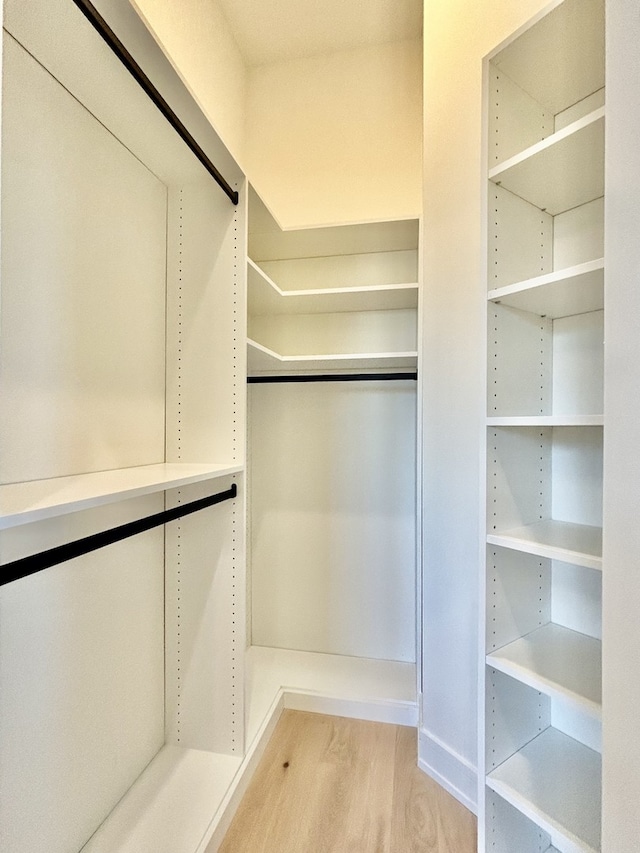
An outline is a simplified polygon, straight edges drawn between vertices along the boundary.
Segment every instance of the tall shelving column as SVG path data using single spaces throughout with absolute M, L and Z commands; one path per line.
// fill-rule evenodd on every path
M 486 559 L 481 678 L 485 688 L 481 730 L 480 850 L 495 853 L 544 853 L 594 853 L 600 849 L 601 651 L 603 350 L 604 43 L 604 9 L 602 0 L 563 0 L 492 52 L 485 62 L 487 185 L 487 330 Z

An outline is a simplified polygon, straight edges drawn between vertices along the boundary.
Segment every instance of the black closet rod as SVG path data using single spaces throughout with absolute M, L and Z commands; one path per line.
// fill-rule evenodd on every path
M 295 383 L 316 382 L 331 382 L 384 381 L 417 380 L 417 372 L 405 372 L 400 373 L 356 374 L 312 374 L 290 375 L 264 375 L 247 377 L 247 384 Z
M 228 490 L 169 509 L 53 548 L 0 566 L 0 586 L 7 584 L 120 541 L 222 502 L 237 497 L 237 486 L 233 483 Z
M 214 179 L 234 204 L 238 205 L 238 192 L 231 187 L 190 133 L 126 48 L 89 0 L 72 0 L 121 62 L 208 172 Z

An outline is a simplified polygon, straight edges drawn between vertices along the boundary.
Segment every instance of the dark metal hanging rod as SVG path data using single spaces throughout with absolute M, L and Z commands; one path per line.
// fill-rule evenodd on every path
M 89 0 L 72 0 L 109 47 L 193 153 L 234 204 L 238 205 L 238 192 L 231 187 L 175 113 L 104 19 Z
M 4 585 L 123 540 L 238 496 L 236 484 L 232 484 L 230 488 L 222 492 L 175 507 L 65 544 L 0 566 L 0 586 Z
M 264 375 L 247 377 L 247 384 L 299 383 L 314 382 L 345 382 L 368 381 L 386 381 L 417 380 L 417 372 L 405 372 L 400 373 L 354 374 L 311 374 L 289 375 Z

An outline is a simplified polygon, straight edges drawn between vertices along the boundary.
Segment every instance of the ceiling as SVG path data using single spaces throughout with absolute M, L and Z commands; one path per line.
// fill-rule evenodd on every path
M 421 37 L 423 0 L 218 0 L 247 65 L 252 66 L 329 53 L 340 50 L 417 38 Z

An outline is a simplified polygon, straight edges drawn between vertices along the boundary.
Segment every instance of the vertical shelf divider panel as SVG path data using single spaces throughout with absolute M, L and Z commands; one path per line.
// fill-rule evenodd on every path
M 479 667 L 485 702 L 481 741 L 479 853 L 596 853 L 600 848 L 601 650 L 603 350 L 604 38 L 604 0 L 562 0 L 495 50 L 485 61 L 487 211 L 484 226 L 487 248 L 487 451 L 484 640 Z

